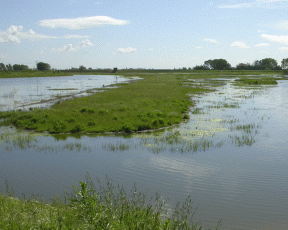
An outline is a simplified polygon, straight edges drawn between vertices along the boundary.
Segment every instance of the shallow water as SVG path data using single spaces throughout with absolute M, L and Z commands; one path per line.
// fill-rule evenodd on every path
M 198 207 L 194 220 L 200 220 L 206 228 L 215 225 L 222 218 L 222 229 L 285 229 L 288 225 L 287 212 L 288 200 L 288 146 L 287 142 L 288 112 L 288 81 L 279 81 L 279 86 L 249 89 L 234 87 L 229 79 L 226 85 L 218 87 L 216 92 L 192 97 L 197 105 L 191 109 L 189 121 L 178 126 L 155 133 L 141 134 L 135 134 L 128 137 L 111 135 L 103 136 L 97 135 L 76 137 L 54 136 L 40 136 L 35 134 L 17 133 L 9 128 L 2 128 L 0 151 L 0 185 L 4 185 L 6 179 L 18 195 L 36 193 L 42 194 L 46 198 L 53 197 L 56 193 L 62 196 L 65 191 L 70 192 L 72 185 L 77 185 L 85 176 L 88 171 L 93 181 L 99 179 L 105 182 L 106 175 L 113 180 L 114 184 L 121 184 L 129 191 L 135 182 L 138 189 L 148 195 L 153 195 L 157 192 L 165 198 L 169 198 L 168 207 L 174 205 L 176 201 L 184 201 L 187 196 L 191 195 L 194 202 L 194 208 Z
M 22 78 L 4 78 L 0 79 L 1 88 L 0 93 L 0 111 L 14 110 L 21 109 L 26 110 L 30 108 L 44 108 L 53 104 L 62 99 L 69 98 L 69 96 L 77 97 L 81 96 L 85 96 L 89 94 L 89 89 L 92 94 L 100 90 L 98 89 L 105 87 L 106 89 L 108 85 L 126 82 L 128 81 L 128 79 L 120 76 L 104 75 L 73 75 L 75 76 L 51 77 Z

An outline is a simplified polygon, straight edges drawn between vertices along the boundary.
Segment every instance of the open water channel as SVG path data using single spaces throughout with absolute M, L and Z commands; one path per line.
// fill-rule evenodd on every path
M 167 208 L 171 207 L 178 201 L 184 201 L 189 194 L 197 211 L 193 219 L 202 223 L 205 228 L 217 225 L 218 220 L 222 219 L 221 229 L 287 229 L 288 225 L 288 128 L 288 81 L 278 81 L 278 85 L 255 88 L 241 88 L 233 85 L 233 78 L 221 80 L 215 92 L 193 96 L 196 106 L 190 109 L 190 120 L 177 126 L 156 132 L 128 135 L 59 136 L 43 135 L 19 132 L 9 127 L 1 127 L 0 160 L 0 183 L 3 191 L 6 179 L 19 197 L 23 192 L 28 196 L 32 193 L 41 195 L 45 198 L 55 197 L 56 194 L 63 196 L 65 192 L 71 192 L 71 185 L 77 186 L 79 181 L 83 181 L 88 171 L 92 180 L 100 180 L 104 182 L 107 175 L 115 185 L 120 184 L 129 192 L 135 182 L 138 190 L 150 196 L 158 192 L 164 199 L 168 199 Z M 200 82 L 190 81 L 195 85 Z M 89 84 L 95 88 L 100 87 Z

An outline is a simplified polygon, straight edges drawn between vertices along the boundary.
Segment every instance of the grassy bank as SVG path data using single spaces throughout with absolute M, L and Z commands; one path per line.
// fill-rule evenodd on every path
M 0 118 L 4 118 L 1 125 L 14 125 L 17 127 L 41 132 L 46 131 L 53 133 L 75 133 L 124 132 L 129 133 L 133 131 L 139 131 L 155 129 L 179 123 L 184 119 L 188 119 L 187 111 L 193 104 L 188 94 L 200 93 L 210 91 L 201 87 L 183 87 L 186 77 L 172 74 L 144 74 L 138 76 L 144 79 L 128 84 L 121 84 L 119 88 L 112 89 L 85 97 L 77 98 L 56 103 L 55 105 L 48 109 L 37 109 L 30 111 L 22 111 L 0 112 Z
M 137 191 L 134 185 L 131 195 L 127 195 L 122 187 L 115 190 L 109 179 L 106 188 L 100 187 L 98 193 L 93 184 L 81 182 L 78 188 L 74 187 L 76 192 L 70 196 L 68 204 L 66 204 L 59 199 L 54 199 L 54 203 L 48 203 L 41 201 L 36 198 L 27 200 L 14 198 L 0 193 L 0 228 L 5 229 L 100 229 L 151 229 L 155 230 L 160 229 L 192 229 L 190 230 L 202 229 L 199 223 L 193 222 L 192 218 L 194 213 L 191 200 L 188 197 L 182 206 L 178 205 L 170 212 L 173 214 L 168 216 L 167 211 L 164 210 L 165 206 L 165 201 L 161 200 L 158 195 L 154 200 L 151 200 L 147 203 L 144 195 Z M 213 229 L 220 229 L 216 227 Z

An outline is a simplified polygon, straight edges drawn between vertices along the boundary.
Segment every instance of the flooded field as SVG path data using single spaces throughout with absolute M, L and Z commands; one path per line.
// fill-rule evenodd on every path
M 130 79 L 118 76 L 105 75 L 105 77 L 98 75 L 73 75 L 75 76 L 55 77 L 19 78 L 11 78 L 1 79 L 0 104 L 0 111 L 15 110 L 19 109 L 26 110 L 30 108 L 44 108 L 56 103 L 57 101 L 75 97 L 85 96 L 90 94 L 104 90 L 112 84 L 127 82 Z
M 24 132 L 19 132 L 10 127 L 2 127 L 0 135 L 0 184 L 4 190 L 6 179 L 19 197 L 23 192 L 28 196 L 36 192 L 47 198 L 53 197 L 57 194 L 63 196 L 65 192 L 71 192 L 71 186 L 83 180 L 88 171 L 92 180 L 100 180 L 104 182 L 107 175 L 115 185 L 119 184 L 129 191 L 135 182 L 138 189 L 149 196 L 158 192 L 164 199 L 168 199 L 168 208 L 178 201 L 184 201 L 190 194 L 196 210 L 195 219 L 201 221 L 204 227 L 214 226 L 222 219 L 221 229 L 285 229 L 288 225 L 287 212 L 288 200 L 288 155 L 287 151 L 288 103 L 288 81 L 278 81 L 278 86 L 255 87 L 251 88 L 234 86 L 232 78 L 227 79 L 199 81 L 190 79 L 187 84 L 214 85 L 216 92 L 192 96 L 196 106 L 189 111 L 190 119 L 182 124 L 151 133 L 140 133 L 128 135 L 93 135 L 89 136 L 47 135 Z M 69 86 L 70 90 L 77 88 L 79 92 L 88 89 L 91 76 L 87 76 L 86 82 L 80 90 L 79 84 Z M 56 83 L 50 89 L 62 89 L 61 83 Z M 46 84 L 48 100 L 52 97 Z M 5 99 L 16 100 L 16 94 Z M 11 89 L 1 95 L 11 95 Z M 101 82 L 96 88 L 109 84 Z M 4 105 L 3 110 L 8 109 L 8 105 Z M 0 104 L 7 100 L 1 98 Z M 21 88 L 17 88 L 16 92 L 21 92 Z M 111 81 L 116 80 L 111 76 Z

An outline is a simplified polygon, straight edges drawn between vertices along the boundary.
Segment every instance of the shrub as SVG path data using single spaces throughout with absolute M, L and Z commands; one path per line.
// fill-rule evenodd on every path
M 92 121 L 88 122 L 87 126 L 88 125 L 89 126 L 95 126 L 96 125 L 95 122 L 90 122 Z
M 83 108 L 79 111 L 82 113 L 83 113 L 87 111 L 87 108 Z
M 74 133 L 79 132 L 83 129 L 82 128 L 80 124 L 78 123 L 74 126 L 75 127 L 71 129 L 70 132 Z

